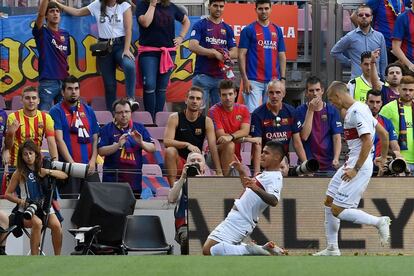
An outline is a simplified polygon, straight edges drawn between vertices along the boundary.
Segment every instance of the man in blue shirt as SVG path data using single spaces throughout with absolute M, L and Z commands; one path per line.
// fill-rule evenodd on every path
M 376 31 L 371 27 L 372 17 L 372 11 L 370 7 L 365 5 L 358 6 L 357 12 L 358 20 L 357 18 L 358 28 L 348 33 L 337 42 L 331 50 L 330 55 L 345 65 L 351 66 L 351 79 L 361 76 L 362 72 L 360 65 L 360 58 L 362 52 L 369 51 L 371 52 L 377 49 L 380 49 L 380 58 L 377 65 L 378 66 L 381 77 L 383 77 L 385 73 L 385 69 L 387 65 L 387 54 L 385 38 L 380 32 Z

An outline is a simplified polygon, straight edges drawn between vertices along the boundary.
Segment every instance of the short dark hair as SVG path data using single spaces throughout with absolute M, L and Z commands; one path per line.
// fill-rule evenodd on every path
M 79 83 L 79 79 L 72 75 L 71 75 L 67 77 L 62 81 L 62 90 L 65 90 L 67 82 L 68 83 Z
M 313 85 L 319 83 L 321 83 L 321 81 L 319 77 L 315 76 L 309 76 L 311 77 L 307 78 L 305 86 L 307 90 L 308 88 L 309 85 Z
M 258 5 L 265 4 L 269 4 L 271 7 L 271 1 L 269 0 L 256 0 L 255 7 L 257 8 Z
M 46 12 L 45 15 L 47 15 L 50 9 L 54 9 L 55 8 L 59 9 L 60 12 L 62 12 L 62 11 L 59 5 L 55 2 L 49 2 L 47 6 Z
M 388 64 L 385 70 L 385 76 L 389 75 L 388 74 L 389 69 L 392 67 L 396 67 L 400 68 L 401 72 L 402 75 L 404 73 L 404 69 L 402 65 L 398 62 L 396 62 Z
M 219 85 L 220 93 L 221 95 L 221 90 L 224 89 L 231 89 L 236 90 L 234 83 L 232 80 L 228 80 L 224 79 L 225 80 L 220 81 Z
M 382 96 L 382 95 L 381 91 L 373 89 L 369 89 L 371 90 L 368 90 L 366 97 L 367 101 L 369 99 L 367 98 L 371 95 L 376 96 Z
M 22 91 L 22 95 L 26 92 L 37 92 L 38 94 L 38 90 L 37 87 L 33 86 L 25 86 Z
M 210 5 L 215 2 L 227 2 L 224 0 L 209 0 L 209 5 Z
M 132 108 L 131 103 L 127 98 L 120 98 L 122 99 L 117 99 L 117 100 L 113 102 L 112 107 L 113 112 L 115 112 L 115 109 L 117 105 L 128 105 L 130 108 L 132 112 Z
M 363 63 L 364 59 L 368 59 L 367 58 L 371 59 L 371 52 L 369 51 L 365 51 L 361 53 L 360 60 L 361 64 Z
M 190 91 L 196 91 L 201 92 L 202 95 L 204 95 L 204 91 L 201 87 L 197 86 L 192 86 L 188 91 L 186 96 L 188 96 Z
M 363 3 L 359 5 L 356 10 L 358 12 L 359 9 L 366 8 L 370 9 L 371 13 L 371 17 L 373 12 L 373 11 L 371 7 L 368 5 L 364 3 Z
M 280 155 L 280 162 L 282 161 L 286 154 L 284 147 L 285 146 L 281 143 L 273 140 L 269 140 L 271 141 L 266 142 L 265 146 L 269 147 L 272 151 L 273 150 L 277 151 Z

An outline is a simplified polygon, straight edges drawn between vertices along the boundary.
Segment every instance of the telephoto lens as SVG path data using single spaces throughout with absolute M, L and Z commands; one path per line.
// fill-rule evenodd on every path
M 31 220 L 33 216 L 36 212 L 38 208 L 37 204 L 33 203 L 31 203 L 26 209 L 23 214 L 23 218 L 27 220 Z

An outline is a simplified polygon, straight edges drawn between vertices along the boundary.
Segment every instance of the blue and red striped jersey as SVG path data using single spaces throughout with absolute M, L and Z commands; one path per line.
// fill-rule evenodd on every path
M 414 64 L 414 13 L 411 9 L 406 11 L 402 14 L 398 16 L 395 25 L 394 30 L 393 39 L 402 41 L 401 48 L 404 53 L 409 60 Z

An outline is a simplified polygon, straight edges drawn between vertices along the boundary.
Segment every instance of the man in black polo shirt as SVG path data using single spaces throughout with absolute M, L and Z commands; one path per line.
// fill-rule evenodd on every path
M 172 186 L 176 179 L 177 173 L 177 169 L 182 167 L 185 163 L 188 155 L 191 152 L 201 153 L 205 137 L 207 139 L 209 148 L 215 167 L 217 175 L 222 175 L 222 172 L 216 145 L 216 138 L 213 123 L 211 119 L 203 115 L 200 109 L 203 103 L 203 90 L 193 85 L 187 93 L 186 102 L 186 109 L 182 112 L 170 114 L 164 136 L 165 154 L 165 165 L 167 172 L 169 184 Z

